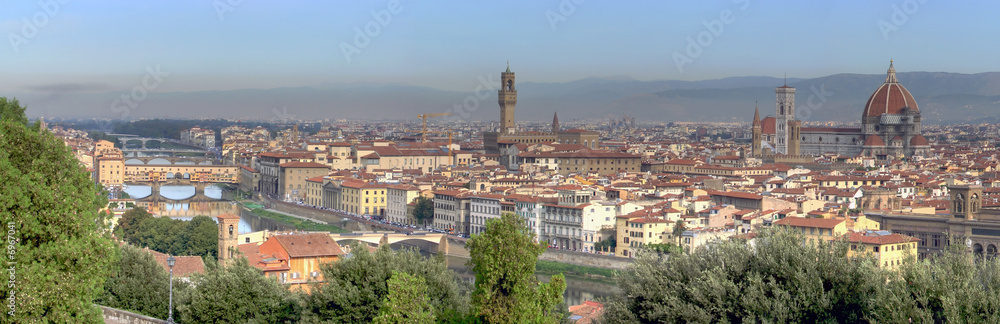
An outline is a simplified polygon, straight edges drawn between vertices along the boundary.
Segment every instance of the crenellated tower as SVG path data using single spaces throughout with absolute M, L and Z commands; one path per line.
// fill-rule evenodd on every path
M 515 86 L 515 74 L 510 70 L 508 61 L 507 70 L 501 73 L 501 87 L 498 91 L 498 101 L 501 111 L 501 120 L 500 133 L 505 134 L 514 134 L 516 131 L 515 114 L 514 114 L 517 101 L 517 92 Z

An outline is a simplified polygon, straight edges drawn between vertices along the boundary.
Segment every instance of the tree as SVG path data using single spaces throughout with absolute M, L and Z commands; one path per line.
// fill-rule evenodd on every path
M 413 211 L 414 218 L 419 222 L 424 225 L 426 225 L 426 221 L 433 219 L 434 211 L 433 200 L 429 198 L 422 196 L 417 196 L 415 204 Z
M 683 234 L 686 230 L 686 226 L 682 219 L 678 219 L 675 223 L 673 227 L 673 231 L 672 232 L 673 236 L 677 238 L 677 245 L 682 247 L 681 242 L 681 238 Z
M 133 240 L 138 230 L 140 222 L 141 224 L 144 220 L 154 217 L 144 209 L 140 207 L 141 208 L 133 208 L 123 213 L 115 229 L 116 235 L 127 242 L 134 244 L 137 244 Z
M 104 285 L 104 291 L 94 303 L 106 306 L 135 312 L 157 318 L 167 318 L 168 298 L 163 298 L 169 294 L 168 282 L 169 274 L 155 259 L 153 255 L 147 251 L 128 245 L 122 245 L 119 249 L 121 258 L 114 268 L 113 272 Z M 178 290 L 174 293 L 179 295 Z
M 165 217 L 154 217 L 141 209 L 134 209 L 126 212 L 119 222 L 119 227 L 116 231 L 125 241 L 135 245 L 149 248 L 162 253 L 174 255 L 196 255 L 208 259 L 216 259 L 218 246 L 218 236 L 217 223 L 208 216 L 195 216 L 191 221 L 187 221 Z
M 190 221 L 186 222 L 185 230 L 180 234 L 179 238 L 184 244 L 184 249 L 177 255 L 197 255 L 209 259 L 217 258 L 218 242 L 218 229 L 216 221 L 207 216 L 196 216 Z
M 28 121 L 25 112 L 25 107 L 22 107 L 16 98 L 9 99 L 5 97 L 0 97 L 0 120 L 7 120 L 13 123 L 24 125 L 26 126 Z
M 404 272 L 394 272 L 388 283 L 389 292 L 380 309 L 379 314 L 372 322 L 379 324 L 406 323 L 421 324 L 419 323 L 433 323 L 435 319 L 433 305 L 430 304 L 427 294 L 427 285 L 423 278 L 414 276 Z
M 466 244 L 471 256 L 468 265 L 476 273 L 475 286 L 471 301 L 474 314 L 480 319 L 489 323 L 557 323 L 563 314 L 556 307 L 562 303 L 562 295 L 566 286 L 565 280 L 562 274 L 553 276 L 549 283 L 540 283 L 535 275 L 537 258 L 545 249 L 545 243 L 535 243 L 533 232 L 526 226 L 523 219 L 511 213 L 505 213 L 498 219 L 492 219 L 487 222 L 485 231 L 470 238 Z
M 730 240 L 669 257 L 648 253 L 639 255 L 632 270 L 621 273 L 617 280 L 621 291 L 607 304 L 603 320 L 609 323 L 658 322 L 851 322 L 1000 322 L 1000 260 L 974 262 L 963 246 L 933 259 L 915 261 L 912 257 L 896 270 L 879 268 L 870 255 L 849 257 L 847 240 L 818 244 L 804 244 L 802 235 L 785 229 L 768 229 L 759 233 L 751 244 L 742 240 Z
M 178 310 L 182 322 L 197 323 L 299 323 L 302 309 L 300 294 L 290 291 L 275 279 L 264 276 L 262 272 L 249 264 L 246 258 L 240 258 L 224 266 L 210 260 L 206 265 L 207 271 L 203 274 L 194 274 L 191 279 L 192 288 L 188 289 L 186 294 L 180 296 Z
M 598 251 L 615 251 L 617 243 L 616 236 L 611 236 L 606 239 L 601 241 L 594 244 L 594 249 Z
M 663 254 L 673 254 L 682 253 L 683 249 L 681 246 L 670 243 L 664 244 L 649 244 L 644 246 L 651 251 Z
M 427 286 L 427 296 L 434 311 L 435 318 L 439 322 L 455 321 L 466 317 L 468 312 L 468 296 L 467 289 L 459 280 L 453 271 L 448 269 L 444 259 L 439 257 L 425 258 L 416 251 L 411 250 L 393 251 L 387 246 L 380 246 L 375 252 L 369 252 L 366 246 L 355 243 L 351 247 L 352 257 L 321 265 L 324 281 L 316 284 L 312 288 L 311 293 L 306 299 L 306 314 L 304 320 L 315 322 L 356 323 L 368 323 L 378 316 L 382 305 L 390 293 L 390 289 L 387 283 L 392 277 L 394 272 L 405 273 L 424 280 Z
M 92 305 L 95 297 L 99 295 L 116 257 L 111 236 L 103 229 L 108 219 L 107 214 L 97 212 L 108 203 L 99 193 L 90 176 L 61 141 L 47 132 L 28 128 L 22 108 L 17 101 L 0 98 L 0 224 L 4 225 L 8 243 L 5 254 L 6 268 L 14 267 L 14 271 L 4 271 L 16 284 L 0 291 L 0 298 L 7 299 L 13 290 L 16 307 L 12 312 L 4 311 L 4 322 L 32 321 L 43 318 L 50 322 L 97 322 L 101 320 L 101 310 Z

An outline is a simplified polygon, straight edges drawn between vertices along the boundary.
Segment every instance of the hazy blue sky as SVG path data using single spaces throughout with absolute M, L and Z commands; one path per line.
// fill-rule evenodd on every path
M 400 1 L 396 13 L 389 12 L 389 1 L 287 1 L 233 0 L 106 1 L 5 1 L 0 16 L 0 28 L 7 41 L 0 46 L 0 92 L 118 91 L 132 87 L 146 75 L 147 67 L 158 67 L 170 77 L 154 91 L 262 88 L 353 82 L 394 82 L 465 91 L 476 87 L 477 77 L 502 71 L 508 59 L 520 82 L 560 82 L 592 77 L 627 76 L 642 80 L 665 79 L 697 80 L 750 75 L 813 77 L 839 73 L 883 74 L 891 57 L 899 71 L 937 71 L 973 73 L 997 70 L 1000 25 L 995 18 L 1000 8 L 998 1 L 611 1 L 580 0 L 480 1 Z M 357 29 L 375 36 L 356 44 Z M 348 58 L 344 53 L 345 44 L 358 49 Z M 678 68 L 678 54 L 692 59 Z M 383 12 L 384 27 L 372 12 Z M 700 52 L 689 44 L 688 38 L 699 44 Z

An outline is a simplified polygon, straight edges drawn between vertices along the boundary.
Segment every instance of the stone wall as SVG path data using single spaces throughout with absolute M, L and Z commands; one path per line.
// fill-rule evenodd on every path
M 613 256 L 553 249 L 548 249 L 538 258 L 541 260 L 584 266 L 619 270 L 623 270 L 633 264 L 633 259 Z
M 371 227 L 362 222 L 354 221 L 344 222 L 345 216 L 331 212 L 287 202 L 269 199 L 262 196 L 264 203 L 269 205 L 269 208 L 283 212 L 322 221 L 334 225 L 339 226 L 350 231 L 371 231 Z
M 97 305 L 102 309 L 103 313 L 104 323 L 109 324 L 159 324 L 166 323 L 166 321 L 130 312 L 118 309 Z

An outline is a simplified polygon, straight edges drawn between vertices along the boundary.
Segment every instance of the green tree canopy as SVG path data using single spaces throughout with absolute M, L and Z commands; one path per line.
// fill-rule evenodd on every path
M 617 279 L 620 292 L 607 304 L 603 321 L 610 323 L 685 322 L 703 323 L 766 322 L 780 323 L 793 322 L 851 323 L 864 322 L 999 322 L 1000 316 L 1000 264 L 997 260 L 974 262 L 961 246 L 933 260 L 908 261 L 896 271 L 878 268 L 871 257 L 847 257 L 848 245 L 846 241 L 818 245 L 804 244 L 800 234 L 778 229 L 761 232 L 752 242 L 736 240 L 722 242 L 684 254 L 663 255 L 652 253 L 640 253 L 632 270 L 623 272 Z
M 422 224 L 426 224 L 427 221 L 433 219 L 434 212 L 433 201 L 432 199 L 422 196 L 417 196 L 415 204 L 413 211 L 414 218 Z
M 140 208 L 134 208 L 124 213 L 116 230 L 124 241 L 137 246 L 146 247 L 162 253 L 174 255 L 196 255 L 208 259 L 216 259 L 218 246 L 218 236 L 217 223 L 208 216 L 196 216 L 189 221 L 164 217 L 154 217 Z
M 0 97 L 0 120 L 6 120 L 16 124 L 27 125 L 28 120 L 25 114 L 25 107 L 21 106 L 18 100 L 14 98 L 9 99 L 5 97 Z
M 132 244 L 137 244 L 131 239 L 134 238 L 138 230 L 140 224 L 145 220 L 154 217 L 144 209 L 140 207 L 138 208 L 133 208 L 123 213 L 121 217 L 119 218 L 117 226 L 115 228 L 115 234 L 120 238 Z
M 90 176 L 61 141 L 49 133 L 28 129 L 22 109 L 16 101 L 3 98 L 0 102 L 0 202 L 0 219 L 8 235 L 7 242 L 17 242 L 6 249 L 7 261 L 16 269 L 12 275 L 17 284 L 11 289 L 1 289 L 0 297 L 7 299 L 11 291 L 15 292 L 16 308 L 12 315 L 4 310 L 3 322 L 30 321 L 43 318 L 51 322 L 98 322 L 101 318 L 101 310 L 93 306 L 94 298 L 100 294 L 116 258 L 111 237 L 104 229 L 108 216 L 97 211 L 107 204 Z
M 372 322 L 378 324 L 386 324 L 407 323 L 414 324 L 431 323 L 435 322 L 433 307 L 427 295 L 427 285 L 423 278 L 414 276 L 407 273 L 394 271 L 388 283 L 389 292 L 380 309 L 379 314 Z
M 104 285 L 104 291 L 95 302 L 101 305 L 135 312 L 156 318 L 166 319 L 168 314 L 169 273 L 155 259 L 149 251 L 128 245 L 124 245 L 119 248 L 121 256 L 120 260 L 115 266 L 113 272 Z M 175 285 L 175 297 L 180 294 L 176 289 L 180 285 Z
M 264 276 L 260 270 L 250 265 L 246 258 L 240 258 L 223 266 L 211 261 L 206 264 L 206 273 L 193 275 L 191 279 L 192 288 L 184 290 L 188 293 L 181 294 L 178 307 L 181 323 L 298 323 L 302 312 L 301 295 L 290 291 L 275 279 Z
M 390 288 L 387 283 L 395 272 L 408 274 L 426 281 L 428 299 L 438 322 L 447 322 L 466 317 L 468 306 L 468 290 L 462 285 L 453 271 L 449 270 L 442 258 L 426 258 L 411 250 L 392 251 L 388 246 L 381 246 L 374 252 L 369 252 L 367 248 L 359 244 L 352 244 L 351 249 L 353 255 L 344 259 L 322 265 L 324 281 L 315 285 L 306 301 L 307 319 L 318 322 L 351 323 L 369 323 L 378 315 L 384 301 L 390 293 Z
M 468 265 L 476 273 L 475 288 L 471 300 L 474 314 L 480 319 L 489 323 L 558 323 L 563 314 L 557 307 L 563 300 L 562 295 L 566 286 L 565 280 L 562 274 L 553 276 L 549 283 L 540 283 L 535 275 L 537 258 L 545 249 L 545 244 L 535 243 L 533 232 L 526 226 L 522 218 L 512 213 L 505 213 L 498 219 L 492 219 L 487 222 L 485 231 L 470 238 L 465 245 L 472 255 Z

